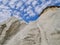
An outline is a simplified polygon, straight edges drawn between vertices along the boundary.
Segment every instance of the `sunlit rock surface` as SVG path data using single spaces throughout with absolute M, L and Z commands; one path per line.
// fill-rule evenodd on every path
M 0 24 L 0 45 L 2 45 L 7 41 L 5 40 L 9 40 L 11 36 L 12 37 L 14 35 L 26 25 L 26 23 L 24 23 L 24 22 L 19 20 L 15 17 L 12 17 L 7 20 L 1 23 Z M 12 38 L 11 37 L 11 39 L 12 39 Z M 9 44 L 8 43 L 8 45 L 9 45 Z
M 13 17 L 10 18 L 6 21 L 2 23 L 0 23 L 0 45 L 60 45 L 60 8 L 58 7 L 50 7 L 46 8 L 41 14 L 41 17 L 39 19 L 34 22 L 27 24 L 24 22 L 19 21 L 17 18 Z
M 42 41 L 42 45 L 60 45 L 60 8 L 58 7 L 59 8 L 55 7 L 50 7 L 45 10 L 44 11 L 41 15 L 40 19 L 39 17 L 38 25 L 40 29 L 42 38 L 41 37 Z

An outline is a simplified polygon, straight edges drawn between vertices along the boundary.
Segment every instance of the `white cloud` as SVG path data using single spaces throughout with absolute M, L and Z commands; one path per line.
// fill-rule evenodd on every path
M 27 0 L 26 3 L 26 4 L 30 4 L 33 0 Z
M 35 2 L 34 0 L 32 4 L 34 8 L 35 6 L 38 2 L 35 0 Z
M 29 9 L 30 11 L 32 7 L 30 6 L 29 5 L 27 9 L 26 9 L 28 13 Z
M 8 3 L 10 1 L 8 0 L 2 0 L 2 1 L 4 5 Z
M 27 13 L 30 15 L 28 16 L 35 16 L 35 13 L 31 10 L 30 9 Z
M 46 4 L 42 3 L 41 5 L 35 7 L 35 13 L 36 11 L 39 15 L 41 13 L 43 9 L 47 7 L 51 2 L 51 0 L 45 3 Z
M 0 12 L 0 22 L 7 20 L 10 16 L 11 13 L 7 10 L 2 10 L 4 11 Z
M 18 8 L 22 6 L 23 2 L 21 1 L 20 1 L 16 4 L 17 8 Z
M 21 1 L 26 2 L 28 0 L 23 0 Z

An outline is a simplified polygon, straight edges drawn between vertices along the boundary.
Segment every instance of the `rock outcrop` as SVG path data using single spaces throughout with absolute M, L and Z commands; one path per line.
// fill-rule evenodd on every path
M 60 7 L 50 7 L 48 8 L 42 13 L 40 18 L 38 20 L 38 25 L 40 29 L 42 37 L 41 35 L 42 42 L 41 45 L 60 45 Z
M 3 45 L 6 41 L 10 39 L 10 37 L 14 36 L 15 34 L 23 28 L 26 26 L 24 25 L 28 25 L 27 24 L 21 21 L 19 21 L 16 17 L 12 17 L 7 20 L 1 23 L 0 24 L 0 45 Z M 23 26 L 23 27 L 22 28 L 22 26 Z
M 13 17 L 10 18 L 6 21 L 2 23 L 0 23 L 0 45 L 60 45 L 60 8 L 58 7 L 50 7 L 46 9 L 41 13 L 41 14 L 40 18 L 34 22 L 27 24 L 18 20 L 17 18 Z

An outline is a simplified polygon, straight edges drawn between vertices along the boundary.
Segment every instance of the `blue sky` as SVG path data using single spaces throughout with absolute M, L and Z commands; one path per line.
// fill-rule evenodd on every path
M 34 20 L 38 19 L 39 15 L 43 10 L 44 9 L 48 6 L 60 6 L 60 0 L 0 0 L 0 19 L 1 21 L 0 22 L 5 21 L 3 20 L 10 18 L 8 17 L 14 16 L 20 19 L 22 19 L 27 22 L 36 21 Z

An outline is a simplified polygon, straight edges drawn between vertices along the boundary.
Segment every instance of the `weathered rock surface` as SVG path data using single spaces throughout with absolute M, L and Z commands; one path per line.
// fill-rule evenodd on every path
M 19 31 L 23 28 L 25 27 L 26 23 L 23 22 L 18 20 L 16 17 L 12 17 L 8 19 L 8 20 L 1 23 L 0 24 L 0 45 L 2 45 L 6 42 L 7 42 L 8 39 L 9 41 L 10 37 L 14 36 L 18 31 Z M 22 26 L 23 26 L 23 27 L 22 28 Z
M 45 10 L 44 11 L 41 15 L 41 16 L 37 21 L 27 24 L 18 20 L 17 18 L 13 17 L 10 18 L 6 21 L 2 23 L 0 23 L 0 45 L 60 45 L 60 8 L 55 7 L 51 7 L 49 8 L 48 8 Z
M 42 44 L 40 45 L 60 45 L 60 8 L 55 7 L 51 7 L 47 9 L 43 12 L 45 13 L 42 13 L 41 17 L 39 18 L 38 25 L 40 29 L 41 33 L 42 37 L 41 35 L 42 39 L 41 37 L 42 41 Z
M 13 37 L 12 38 L 11 40 L 7 41 L 6 45 L 18 45 L 16 44 L 21 45 L 40 45 L 40 40 L 41 42 L 40 37 L 40 32 L 39 28 L 34 24 L 36 23 L 32 23 L 28 25 L 26 27 L 20 31 Z

